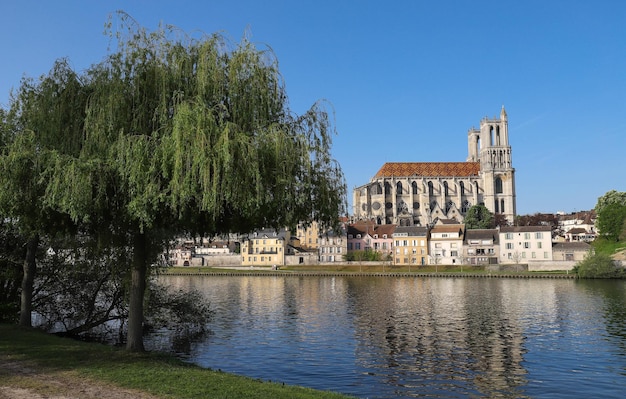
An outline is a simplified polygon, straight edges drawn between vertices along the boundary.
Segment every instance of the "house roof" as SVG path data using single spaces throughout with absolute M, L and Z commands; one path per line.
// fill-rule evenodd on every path
M 567 234 L 576 234 L 587 233 L 586 229 L 577 227 L 578 228 L 573 228 L 568 231 Z
M 499 234 L 497 229 L 467 229 L 465 233 L 465 241 L 472 240 L 486 240 L 488 239 L 493 240 L 493 243 L 496 244 L 498 243 Z
M 412 176 L 430 176 L 434 177 L 443 176 L 456 176 L 461 177 L 474 176 L 478 176 L 480 169 L 480 163 L 476 162 L 389 162 L 384 164 L 374 177 L 376 178 L 397 176 L 395 177 Z
M 385 225 L 377 225 L 375 229 L 375 234 L 378 234 L 379 237 L 386 234 L 390 239 L 392 235 L 393 234 L 397 227 L 395 224 L 387 224 Z
M 261 239 L 265 238 L 285 240 L 288 233 L 286 229 L 281 229 L 277 230 L 273 229 L 260 229 L 262 230 L 257 230 L 253 232 L 248 235 L 247 239 Z
M 428 232 L 428 228 L 423 226 L 399 226 L 395 228 L 394 234 L 406 234 L 409 236 L 427 236 Z
M 445 225 L 436 225 L 431 229 L 431 233 L 446 233 L 453 232 L 455 233 L 463 230 L 465 225 L 461 224 L 457 224 L 453 225 L 451 224 L 447 224 Z
M 436 223 L 438 225 L 440 225 L 459 224 L 457 220 L 453 218 L 451 219 L 443 219 L 437 218 Z
M 558 251 L 583 251 L 587 252 L 591 249 L 591 245 L 585 242 L 561 242 L 553 244 L 553 250 Z

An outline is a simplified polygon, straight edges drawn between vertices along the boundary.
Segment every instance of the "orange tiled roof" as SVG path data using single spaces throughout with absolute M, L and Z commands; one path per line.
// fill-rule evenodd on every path
M 480 163 L 476 162 L 389 162 L 384 164 L 375 176 L 375 178 L 397 176 L 460 176 L 475 176 L 479 174 L 480 168 Z

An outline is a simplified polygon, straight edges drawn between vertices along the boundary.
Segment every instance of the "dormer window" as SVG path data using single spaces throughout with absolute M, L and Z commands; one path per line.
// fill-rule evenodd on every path
M 374 234 L 373 238 L 378 239 L 378 235 L 376 234 Z
M 357 238 L 361 238 L 361 234 L 357 234 Z

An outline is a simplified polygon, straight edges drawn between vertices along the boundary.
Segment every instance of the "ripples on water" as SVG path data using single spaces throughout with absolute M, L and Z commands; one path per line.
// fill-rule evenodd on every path
M 341 392 L 365 398 L 434 397 L 438 398 L 471 397 L 535 398 L 546 397 L 622 397 L 626 386 L 625 282 L 621 281 L 528 280 L 508 279 L 356 277 L 214 277 L 164 277 L 176 288 L 197 289 L 205 293 L 216 313 L 210 327 L 212 332 L 204 341 L 192 344 L 178 355 L 202 366 L 263 379 Z M 146 344 L 157 349 L 160 341 L 155 337 Z

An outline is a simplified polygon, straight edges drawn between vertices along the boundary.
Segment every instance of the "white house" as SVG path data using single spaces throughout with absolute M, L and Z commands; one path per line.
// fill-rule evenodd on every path
M 553 260 L 552 251 L 551 226 L 507 226 L 500 228 L 499 236 L 500 246 L 500 263 L 519 263 L 544 262 Z

